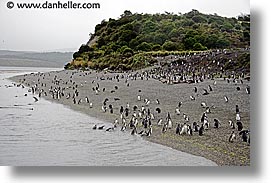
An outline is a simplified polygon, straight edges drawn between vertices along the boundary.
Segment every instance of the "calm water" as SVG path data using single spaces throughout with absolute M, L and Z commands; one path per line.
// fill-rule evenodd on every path
M 11 80 L 6 79 L 12 76 L 29 72 L 38 71 L 42 72 L 52 70 L 43 68 L 16 68 L 0 67 L 0 165 L 24 166 L 28 165 L 39 166 L 50 166 L 54 165 L 63 166 L 105 166 L 110 165 L 114 166 L 123 165 L 141 165 L 155 166 L 159 165 L 180 166 L 188 166 L 215 165 L 215 163 L 200 157 L 191 155 L 160 145 L 148 142 L 137 136 L 133 136 L 128 133 L 117 130 L 113 132 L 109 132 L 91 129 L 94 124 L 104 124 L 109 127 L 111 124 L 100 121 L 78 112 L 73 111 L 60 104 L 53 103 L 42 99 L 35 103 L 33 99 L 33 95 L 29 93 L 27 88 L 14 87 Z

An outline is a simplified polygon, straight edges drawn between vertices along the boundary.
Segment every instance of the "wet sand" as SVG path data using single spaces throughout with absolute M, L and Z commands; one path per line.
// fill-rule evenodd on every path
M 239 104 L 241 119 L 245 129 L 249 129 L 250 119 L 250 96 L 246 93 L 245 88 L 251 84 L 247 80 L 242 83 L 233 83 L 232 78 L 230 83 L 222 79 L 215 79 L 216 85 L 213 84 L 214 80 L 207 79 L 203 82 L 190 84 L 184 83 L 172 85 L 168 85 L 152 78 L 146 79 L 137 78 L 136 80 L 129 79 L 126 84 L 126 73 L 121 74 L 124 78 L 119 79 L 119 83 L 116 79 L 108 80 L 115 77 L 116 73 L 107 73 L 91 71 L 55 71 L 50 73 L 40 74 L 33 74 L 15 77 L 11 80 L 22 83 L 25 78 L 24 84 L 27 88 L 37 84 L 39 89 L 44 89 L 47 93 L 51 86 L 56 87 L 52 80 L 55 78 L 60 81 L 59 86 L 64 89 L 65 96 L 60 99 L 53 99 L 51 95 L 41 96 L 53 101 L 64 104 L 72 109 L 111 123 L 117 118 L 121 126 L 120 113 L 120 106 L 126 107 L 128 102 L 130 106 L 130 115 L 126 119 L 127 123 L 129 122 L 133 113 L 133 106 L 137 105 L 139 109 L 142 106 L 149 108 L 156 118 L 152 120 L 153 128 L 153 134 L 149 137 L 144 136 L 143 138 L 149 141 L 171 147 L 178 150 L 210 159 L 219 165 L 246 166 L 250 165 L 250 147 L 247 143 L 242 142 L 237 130 L 238 129 L 234 129 L 238 137 L 233 143 L 227 142 L 232 131 L 228 123 L 229 120 L 236 121 L 235 106 Z M 197 121 L 200 125 L 200 120 L 205 108 L 200 107 L 202 102 L 205 102 L 208 106 L 212 106 L 211 113 L 207 114 L 210 124 L 210 128 L 204 132 L 203 136 L 199 136 L 197 132 L 193 132 L 193 136 L 185 135 L 176 135 L 176 123 L 186 123 L 191 124 Z M 157 121 L 161 118 L 165 121 L 166 116 L 169 111 L 173 124 L 173 128 L 168 130 L 166 133 L 162 133 L 162 126 L 157 126 Z M 74 104 L 72 98 L 66 100 L 66 93 L 73 93 L 76 89 L 80 94 L 76 97 L 77 101 L 82 98 L 81 104 Z M 111 114 L 108 109 L 106 113 L 102 111 L 102 103 L 107 97 L 109 100 L 106 105 L 112 104 L 115 113 Z M 216 118 L 221 122 L 221 127 L 217 129 L 213 128 L 213 119 Z M 204 88 L 208 90 L 208 85 L 211 85 L 213 89 L 209 95 L 202 95 Z M 175 112 L 179 102 L 183 102 L 180 108 L 181 114 L 177 115 Z M 86 95 L 93 104 L 92 109 L 85 101 Z M 97 93 L 91 89 L 96 87 L 98 82 L 100 91 Z M 189 123 L 183 119 L 183 113 L 189 116 Z M 150 105 L 145 105 L 144 99 L 150 99 Z M 190 95 L 195 96 L 196 100 L 190 100 Z M 161 108 L 161 113 L 156 112 L 155 108 Z M 198 92 L 195 94 L 193 89 L 196 85 Z M 229 101 L 225 103 L 224 96 L 228 97 Z M 125 133 L 130 133 L 132 130 L 128 128 Z M 137 95 L 141 95 L 141 100 L 138 101 Z M 142 130 L 141 124 L 138 128 L 138 132 Z M 156 99 L 160 100 L 160 104 L 155 103 Z M 240 87 L 240 91 L 235 90 L 238 85 Z M 118 97 L 121 100 L 113 100 Z M 116 85 L 119 89 L 114 89 Z M 72 89 L 78 84 L 77 88 Z M 120 130 L 119 126 L 116 130 Z

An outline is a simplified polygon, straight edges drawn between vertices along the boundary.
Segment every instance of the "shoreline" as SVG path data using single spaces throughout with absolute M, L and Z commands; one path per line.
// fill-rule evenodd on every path
M 250 166 L 250 147 L 238 139 L 233 143 L 228 143 L 228 138 L 232 130 L 228 126 L 228 119 L 234 120 L 235 99 L 242 107 L 241 112 L 243 123 L 245 128 L 249 128 L 250 119 L 249 112 L 249 97 L 245 96 L 244 86 L 250 83 L 234 85 L 236 84 L 228 85 L 222 80 L 218 80 L 213 93 L 206 97 L 201 95 L 196 96 L 196 101 L 191 101 L 188 96 L 192 94 L 194 86 L 201 90 L 214 82 L 211 80 L 207 80 L 201 83 L 193 84 L 186 84 L 168 85 L 154 79 L 143 80 L 139 79 L 135 80 L 128 80 L 129 86 L 125 83 L 125 79 L 122 78 L 120 82 L 108 79 L 115 77 L 116 73 L 108 73 L 89 71 L 70 71 L 65 70 L 61 71 L 55 71 L 44 73 L 16 76 L 9 79 L 18 83 L 22 83 L 22 79 L 25 78 L 24 85 L 30 87 L 35 83 L 39 85 L 39 88 L 48 91 L 53 84 L 52 81 L 54 77 L 58 78 L 60 83 L 59 86 L 65 87 L 66 93 L 72 93 L 73 89 L 64 84 L 70 80 L 70 76 L 74 73 L 71 79 L 79 86 L 76 88 L 79 92 L 78 99 L 84 100 L 79 104 L 73 104 L 72 99 L 67 99 L 64 95 L 60 100 L 52 99 L 49 94 L 46 96 L 42 95 L 42 97 L 53 102 L 60 103 L 72 109 L 86 114 L 103 121 L 113 123 L 116 118 L 119 120 L 119 110 L 120 106 L 126 106 L 127 102 L 132 107 L 137 104 L 140 107 L 144 105 L 143 99 L 148 98 L 152 101 L 148 106 L 156 118 L 152 120 L 153 128 L 153 132 L 151 136 L 142 138 L 148 141 L 170 147 L 177 150 L 205 158 L 211 160 L 220 166 L 227 165 L 246 166 Z M 192 136 L 175 134 L 176 123 L 183 122 L 183 113 L 189 116 L 191 122 L 199 120 L 204 110 L 200 105 L 201 102 L 206 102 L 216 107 L 208 115 L 211 127 L 214 118 L 218 118 L 222 124 L 218 130 L 212 127 L 201 136 L 196 133 Z M 155 125 L 160 118 L 164 118 L 169 111 L 173 120 L 173 128 L 162 134 L 162 126 Z M 110 98 L 108 104 L 112 104 L 114 113 L 110 114 L 107 110 L 106 114 L 101 110 L 102 102 L 105 98 Z M 100 87 L 105 88 L 105 92 L 102 91 L 97 94 L 91 89 L 99 82 Z M 181 115 L 176 115 L 174 111 L 179 101 L 183 102 L 183 106 L 179 109 L 182 111 Z M 224 104 L 223 98 L 224 92 L 231 97 L 230 104 Z M 235 90 L 236 86 L 242 86 L 241 96 L 236 95 Z M 86 95 L 93 104 L 92 108 L 84 101 Z M 141 101 L 137 101 L 138 90 L 141 90 Z M 158 106 L 162 111 L 159 115 L 155 110 Z M 155 99 L 159 99 L 160 104 L 155 103 Z M 130 128 L 124 133 L 131 133 Z M 118 97 L 121 100 L 111 100 Z M 142 129 L 139 125 L 138 132 Z M 126 76 L 126 73 L 118 73 Z M 41 83 L 47 85 L 41 86 Z M 129 121 L 130 117 L 125 119 Z M 117 91 L 114 86 L 118 87 Z M 115 129 L 120 131 L 120 128 Z

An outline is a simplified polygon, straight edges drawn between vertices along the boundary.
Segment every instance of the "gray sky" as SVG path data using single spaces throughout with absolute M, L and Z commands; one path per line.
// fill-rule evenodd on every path
M 178 12 L 185 13 L 195 9 L 203 13 L 212 14 L 217 13 L 218 15 L 230 17 L 236 17 L 242 13 L 246 14 L 250 13 L 250 9 L 249 0 L 135 0 L 76 0 L 71 0 L 76 3 L 82 3 L 87 2 L 100 3 L 100 9 L 81 9 L 76 10 L 68 9 L 46 9 L 48 10 L 40 9 L 36 10 L 32 9 L 19 9 L 15 8 L 11 9 L 7 9 L 7 2 L 12 1 L 15 3 L 20 2 L 44 2 L 47 0 L 0 0 L 0 49 L 32 51 L 51 51 L 55 50 L 70 51 L 74 51 L 78 49 L 80 45 L 88 41 L 90 32 L 94 32 L 94 27 L 104 19 L 108 20 L 110 18 L 118 18 L 125 10 L 129 10 L 133 13 L 164 13 L 165 11 L 169 12 L 178 13 Z M 57 2 L 58 0 L 48 0 L 48 2 Z M 66 2 L 69 0 L 59 0 L 61 2 Z

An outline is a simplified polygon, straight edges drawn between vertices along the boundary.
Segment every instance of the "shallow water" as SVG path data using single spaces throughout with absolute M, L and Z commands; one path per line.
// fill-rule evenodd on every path
M 130 166 L 134 165 L 139 166 L 209 166 L 217 165 L 211 161 L 201 157 L 195 156 L 182 152 L 157 144 L 146 141 L 140 137 L 130 135 L 129 132 L 123 132 L 116 130 L 113 132 L 107 132 L 104 130 L 91 130 L 95 124 L 110 126 L 112 125 L 83 114 L 72 110 L 60 104 L 50 102 L 41 98 L 38 102 L 34 102 L 32 94 L 28 92 L 27 88 L 13 86 L 12 82 L 7 78 L 20 74 L 40 71 L 40 72 L 53 70 L 44 68 L 20 68 L 0 67 L 0 165 L 21 166 L 50 166 L 54 165 L 61 166 L 117 166 L 121 165 Z

